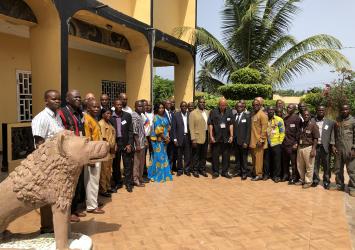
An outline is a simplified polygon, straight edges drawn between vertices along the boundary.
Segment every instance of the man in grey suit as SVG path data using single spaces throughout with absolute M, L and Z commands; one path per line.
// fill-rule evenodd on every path
M 324 173 L 323 174 L 323 186 L 325 189 L 329 189 L 331 173 L 330 166 L 330 150 L 334 150 L 335 139 L 334 138 L 334 128 L 335 122 L 326 118 L 325 117 L 325 106 L 318 106 L 316 112 L 316 116 L 314 119 L 319 128 L 319 132 L 320 136 L 316 150 L 316 155 L 314 171 L 313 182 L 312 186 L 315 187 L 319 184 L 320 180 L 319 173 L 320 166 L 322 165 Z
M 242 102 L 238 102 L 236 105 L 236 112 L 233 117 L 234 139 L 234 148 L 235 158 L 237 166 L 236 172 L 233 177 L 240 175 L 242 180 L 246 179 L 249 173 L 247 165 L 248 149 L 249 144 L 250 140 L 251 128 L 251 120 L 250 116 L 244 112 L 244 106 Z

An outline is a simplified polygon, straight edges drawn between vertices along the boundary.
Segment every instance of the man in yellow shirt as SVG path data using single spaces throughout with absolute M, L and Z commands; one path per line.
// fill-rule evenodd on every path
M 105 212 L 98 206 L 98 200 L 99 184 L 101 168 L 101 162 L 98 162 L 93 165 L 90 165 L 84 169 L 84 179 L 86 194 L 86 211 L 90 213 L 101 214 Z M 102 140 L 101 130 L 97 120 L 96 120 L 99 114 L 100 110 L 100 104 L 96 100 L 92 100 L 87 103 L 87 113 L 84 114 L 84 122 L 85 136 L 92 141 L 98 141 Z
M 264 180 L 266 180 L 271 176 L 276 183 L 281 181 L 281 146 L 283 141 L 285 137 L 285 128 L 283 119 L 275 114 L 275 107 L 271 106 L 267 109 L 268 117 L 268 125 L 267 129 L 268 143 L 268 148 L 264 152 Z

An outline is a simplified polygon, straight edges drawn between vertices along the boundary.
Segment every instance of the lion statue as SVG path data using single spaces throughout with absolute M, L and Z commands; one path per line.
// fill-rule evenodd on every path
M 78 179 L 84 165 L 106 160 L 109 154 L 109 146 L 107 142 L 101 141 L 90 141 L 84 137 L 75 136 L 71 131 L 62 131 L 52 138 L 48 139 L 36 150 L 25 159 L 21 163 L 0 185 L 0 235 L 5 231 L 10 222 L 23 215 L 33 210 L 41 207 L 45 205 L 51 205 L 53 215 L 53 219 L 56 247 L 58 249 L 68 249 L 69 219 L 71 203 L 75 190 Z

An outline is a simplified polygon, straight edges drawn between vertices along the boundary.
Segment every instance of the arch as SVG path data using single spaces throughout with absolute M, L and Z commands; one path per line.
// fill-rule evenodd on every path
M 1 14 L 12 17 L 12 18 L 21 19 L 29 22 L 36 23 L 38 22 L 36 16 L 32 10 L 27 3 L 22 0 L 4 0 L 0 1 L 0 14 Z

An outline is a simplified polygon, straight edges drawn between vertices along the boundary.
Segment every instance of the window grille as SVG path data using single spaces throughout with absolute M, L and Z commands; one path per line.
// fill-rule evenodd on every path
M 20 122 L 27 121 L 31 121 L 32 119 L 32 76 L 30 71 L 16 70 L 17 91 L 18 113 L 18 121 Z
M 113 101 L 122 93 L 126 93 L 126 83 L 124 82 L 114 81 L 106 80 L 102 80 L 102 94 L 107 94 L 110 98 L 110 107 L 114 106 L 113 105 Z

